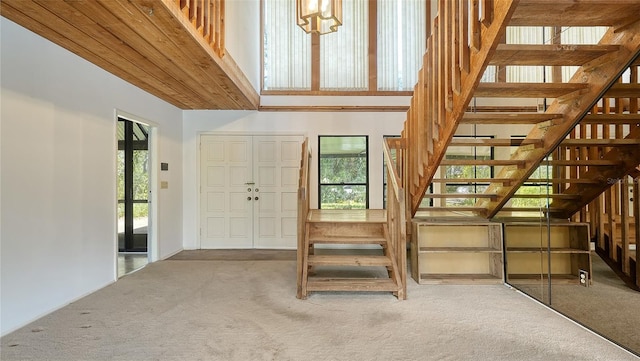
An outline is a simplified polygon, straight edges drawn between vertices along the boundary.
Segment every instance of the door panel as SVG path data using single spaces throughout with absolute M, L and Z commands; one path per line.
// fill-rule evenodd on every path
M 297 245 L 297 193 L 301 136 L 242 136 L 202 135 L 201 140 L 201 248 L 262 248 L 295 249 Z
M 254 141 L 254 168 L 256 172 L 256 194 L 259 198 L 255 206 L 255 213 L 254 248 L 263 248 L 295 249 L 297 245 L 296 236 L 297 224 L 296 220 L 297 212 L 297 188 L 299 167 L 300 146 L 302 138 L 298 136 L 255 136 Z
M 201 232 L 201 248 L 251 248 L 253 244 L 253 205 L 251 185 L 244 184 L 252 182 L 252 168 L 251 164 L 252 148 L 252 138 L 247 136 L 222 136 L 202 135 L 201 140 Z

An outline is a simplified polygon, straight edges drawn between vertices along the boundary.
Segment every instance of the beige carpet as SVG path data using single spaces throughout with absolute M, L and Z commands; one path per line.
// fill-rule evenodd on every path
M 419 286 L 410 281 L 407 301 L 399 301 L 389 294 L 317 293 L 303 301 L 295 299 L 295 261 L 187 261 L 167 260 L 152 264 L 87 297 L 2 338 L 0 359 L 6 360 L 351 360 L 638 360 L 635 356 L 551 311 L 521 294 L 504 286 Z
M 629 349 L 640 354 L 640 293 L 629 288 L 624 283 L 594 251 L 592 259 L 593 282 L 590 287 L 583 287 L 576 285 L 557 284 L 552 286 L 551 303 L 553 308 L 604 336 Z M 545 281 L 537 285 L 514 285 L 518 288 L 535 298 L 548 303 L 548 285 Z

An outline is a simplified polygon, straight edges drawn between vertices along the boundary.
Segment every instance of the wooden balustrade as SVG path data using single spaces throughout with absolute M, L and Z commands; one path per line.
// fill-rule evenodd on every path
M 223 57 L 225 53 L 225 28 L 224 24 L 225 12 L 225 0 L 174 0 L 174 2 L 192 25 L 198 31 L 219 57 Z
M 384 157 L 387 167 L 387 177 L 388 181 L 386 210 L 387 220 L 387 227 L 388 237 L 392 250 L 391 254 L 395 257 L 403 290 L 398 293 L 398 298 L 406 298 L 406 277 L 407 263 L 406 265 L 407 251 L 406 245 L 407 239 L 407 220 L 405 198 L 405 193 L 401 185 L 402 158 L 399 153 L 401 143 L 399 139 L 388 139 L 383 143 Z M 396 155 L 395 160 L 391 155 L 389 143 L 391 143 L 396 151 Z
M 631 174 L 616 178 L 607 177 L 600 180 L 606 182 L 610 187 L 572 217 L 575 221 L 590 222 L 592 237 L 597 240 L 596 247 L 599 253 L 622 275 L 627 277 L 626 281 L 640 288 L 640 267 L 636 266 L 640 255 L 640 208 L 640 165 Z M 591 111 L 568 138 L 577 140 L 584 139 L 603 140 L 600 144 L 587 147 L 561 146 L 556 154 L 569 159 L 601 159 L 613 152 L 620 154 L 617 158 L 623 157 L 631 151 L 637 151 L 638 145 L 631 141 L 640 139 L 640 113 L 638 96 L 625 98 L 603 98 Z M 568 176 L 572 178 L 587 177 L 590 167 L 580 166 L 567 169 L 554 169 L 558 176 Z M 625 86 L 629 87 L 640 84 L 640 65 L 631 65 Z M 571 185 L 561 183 L 559 191 Z M 622 77 L 617 83 L 622 84 Z
M 489 0 L 438 0 L 439 14 L 434 19 L 423 62 L 405 122 L 402 137 L 407 140 L 407 148 L 414 150 L 406 153 L 406 173 L 403 178 L 410 197 L 411 211 L 415 213 L 455 131 L 464 114 L 483 73 L 506 27 L 506 23 L 515 9 L 516 0 L 508 0 L 496 2 Z
M 640 191 L 640 170 L 633 175 L 621 178 L 607 180 L 614 184 L 605 193 L 592 202 L 582 211 L 573 217 L 578 220 L 590 222 L 592 231 L 592 237 L 596 239 L 596 250 L 627 283 L 640 289 L 640 271 L 637 263 L 640 257 L 640 204 L 637 197 Z

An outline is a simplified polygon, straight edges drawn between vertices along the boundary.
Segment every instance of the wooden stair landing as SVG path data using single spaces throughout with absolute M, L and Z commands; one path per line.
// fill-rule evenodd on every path
M 386 210 L 310 210 L 305 227 L 302 258 L 297 261 L 302 263 L 302 280 L 298 290 L 298 298 L 305 299 L 310 292 L 391 292 L 400 299 L 406 298 L 394 252 L 388 236 Z

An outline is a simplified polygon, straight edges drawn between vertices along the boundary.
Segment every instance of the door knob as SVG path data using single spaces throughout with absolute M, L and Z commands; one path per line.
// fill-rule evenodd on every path
M 247 197 L 247 200 L 250 201 L 251 201 L 251 197 Z
M 256 196 L 255 199 L 256 201 L 259 200 L 259 197 Z
M 251 192 L 251 188 L 247 188 L 247 191 L 250 192 Z

